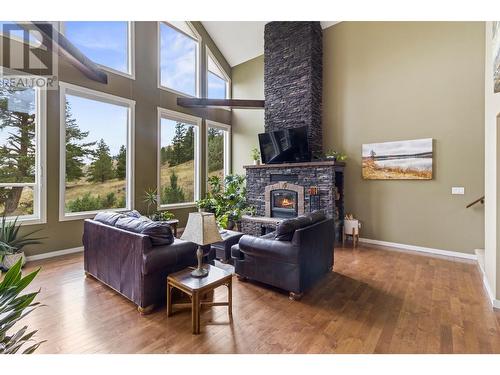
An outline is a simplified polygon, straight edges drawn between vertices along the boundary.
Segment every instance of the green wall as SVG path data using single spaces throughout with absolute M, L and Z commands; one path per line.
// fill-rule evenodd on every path
M 221 109 L 198 109 L 194 110 L 178 107 L 176 103 L 177 95 L 157 87 L 157 22 L 135 22 L 135 81 L 109 72 L 107 85 L 101 84 L 88 79 L 60 56 L 59 61 L 59 80 L 95 90 L 134 100 L 136 101 L 135 114 L 135 150 L 134 191 L 135 209 L 144 211 L 143 194 L 145 189 L 151 187 L 155 188 L 157 184 L 157 106 L 194 115 L 202 118 L 229 124 L 231 120 L 231 112 Z M 26 226 L 25 230 L 42 229 L 39 235 L 47 237 L 43 244 L 26 250 L 27 256 L 82 246 L 83 220 L 59 222 L 59 95 L 58 91 L 48 91 L 47 103 L 47 224 Z M 192 22 L 202 38 L 201 59 L 201 91 L 204 92 L 206 68 L 205 47 L 209 47 L 230 77 L 230 68 L 218 49 L 204 29 L 200 22 Z M 196 209 L 192 207 L 178 210 L 172 210 L 181 221 L 180 226 L 185 225 L 188 213 Z M 201 162 L 202 176 L 205 176 L 205 121 L 203 121 Z M 204 194 L 205 184 L 202 183 L 201 195 Z
M 469 253 L 484 246 L 484 210 L 481 205 L 467 210 L 464 205 L 484 194 L 484 22 L 342 22 L 324 30 L 323 135 L 324 149 L 334 148 L 348 154 L 345 179 L 346 211 L 351 212 L 362 221 L 361 236 L 369 239 Z M 430 181 L 370 181 L 361 179 L 361 144 L 367 143 L 422 138 L 434 138 L 434 178 Z M 250 163 L 249 149 L 257 143 L 257 133 L 263 131 L 263 113 L 234 112 L 232 121 L 233 129 L 233 164 L 235 170 L 241 170 L 241 165 Z M 235 97 L 263 97 L 264 58 L 260 57 L 233 67 L 233 85 Z M 451 195 L 451 186 L 465 186 L 465 195 Z

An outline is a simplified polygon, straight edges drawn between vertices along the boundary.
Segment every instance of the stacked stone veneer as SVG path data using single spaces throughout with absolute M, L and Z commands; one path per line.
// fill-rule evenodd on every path
M 270 131 L 307 126 L 310 151 L 316 154 L 322 152 L 322 133 L 321 116 L 322 94 L 322 30 L 319 22 L 270 22 L 265 25 L 264 44 L 264 82 L 265 104 L 265 132 Z
M 256 208 L 256 212 L 257 220 L 261 217 L 266 217 L 266 186 L 275 184 L 282 174 L 284 180 L 290 179 L 290 175 L 298 177 L 293 181 L 288 180 L 290 184 L 300 185 L 304 187 L 304 213 L 306 214 L 311 212 L 309 197 L 309 188 L 314 187 L 319 188 L 320 202 L 320 209 L 323 210 L 328 217 L 336 217 L 335 210 L 335 170 L 336 166 L 332 163 L 318 162 L 305 163 L 295 166 L 292 164 L 253 166 L 246 167 L 247 202 Z M 260 230 L 262 223 L 255 220 L 247 219 L 242 221 L 242 231 L 249 234 L 260 235 Z M 267 226 L 272 228 L 272 224 Z M 273 175 L 273 181 L 270 180 Z

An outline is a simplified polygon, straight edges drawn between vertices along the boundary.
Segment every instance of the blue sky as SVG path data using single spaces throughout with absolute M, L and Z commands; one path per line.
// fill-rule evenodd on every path
M 196 60 L 197 42 L 182 33 L 163 23 L 160 24 L 161 46 L 160 66 L 161 72 L 161 85 L 194 96 L 196 95 Z
M 110 22 L 95 22 L 82 21 L 78 22 L 64 22 L 64 33 L 67 38 L 89 58 L 96 63 L 109 67 L 122 72 L 128 73 L 128 58 L 127 54 L 128 46 L 128 22 L 120 22 L 116 21 Z
M 208 84 L 208 98 L 217 99 L 225 99 L 226 97 L 226 81 L 225 81 L 213 73 L 212 72 L 208 72 L 208 78 L 207 76 Z
M 111 155 L 116 156 L 121 145 L 127 145 L 127 123 L 128 109 L 124 107 L 92 100 L 71 95 L 66 96 L 71 108 L 72 117 L 76 119 L 77 123 L 82 131 L 89 131 L 88 137 L 80 143 L 86 143 L 100 140 L 102 138 L 110 148 Z

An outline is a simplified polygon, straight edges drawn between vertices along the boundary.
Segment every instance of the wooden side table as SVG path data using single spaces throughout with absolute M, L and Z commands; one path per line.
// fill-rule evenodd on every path
M 200 334 L 200 310 L 201 306 L 228 306 L 228 312 L 231 323 L 232 321 L 232 274 L 222 269 L 209 265 L 204 265 L 209 271 L 208 276 L 201 278 L 195 278 L 191 276 L 191 272 L 194 268 L 190 267 L 168 276 L 167 279 L 167 316 L 173 315 L 172 289 L 175 288 L 180 290 L 189 296 L 191 300 L 191 304 L 175 304 L 175 306 L 183 306 L 190 305 L 192 310 L 192 334 Z M 212 291 L 218 287 L 225 285 L 228 289 L 228 302 L 209 302 L 201 301 L 200 296 Z
M 167 222 L 172 228 L 174 233 L 174 237 L 177 237 L 177 229 L 179 221 L 178 219 L 170 219 L 172 220 L 167 220 Z

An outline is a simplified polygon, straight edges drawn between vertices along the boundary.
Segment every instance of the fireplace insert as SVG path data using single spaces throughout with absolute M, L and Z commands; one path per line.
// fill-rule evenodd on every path
M 297 192 L 290 190 L 280 189 L 271 191 L 271 217 L 282 218 L 292 218 L 297 216 Z

